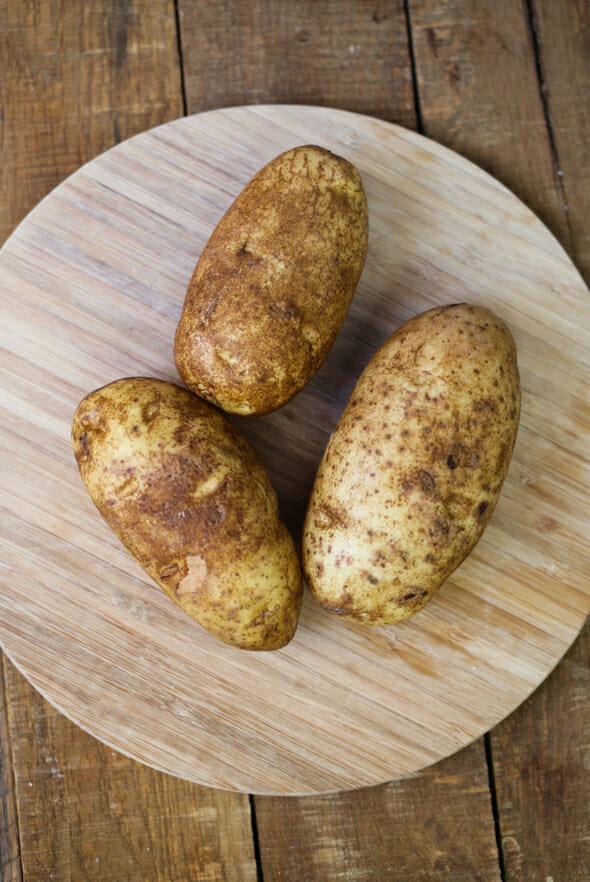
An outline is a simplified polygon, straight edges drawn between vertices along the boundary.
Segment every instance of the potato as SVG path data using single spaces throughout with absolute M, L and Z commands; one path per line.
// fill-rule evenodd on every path
M 73 422 L 72 443 L 82 478 L 98 510 L 132 555 L 170 598 L 214 636 L 235 647 L 252 650 L 273 650 L 288 644 L 296 628 L 302 597 L 302 578 L 293 541 L 279 516 L 277 498 L 266 472 L 248 442 L 218 412 L 186 390 L 168 382 L 143 378 L 126 378 L 92 392 L 78 405 Z
M 518 426 L 520 406 L 519 379 L 514 342 L 505 324 L 488 309 L 464 304 L 431 309 L 404 324 L 382 345 L 364 370 L 328 444 L 319 467 L 305 519 L 303 538 L 303 568 L 306 581 L 315 598 L 329 611 L 370 625 L 389 625 L 403 620 L 420 610 L 476 545 L 495 507 L 510 461 Z
M 264 167 L 248 184 L 222 218 L 202 252 L 191 279 L 175 338 L 175 359 L 181 378 L 192 391 L 231 413 L 257 416 L 278 409 L 299 392 L 322 364 L 340 329 L 361 275 L 367 251 L 368 219 L 366 198 L 359 172 L 347 161 L 318 146 L 299 146 L 281 155 Z

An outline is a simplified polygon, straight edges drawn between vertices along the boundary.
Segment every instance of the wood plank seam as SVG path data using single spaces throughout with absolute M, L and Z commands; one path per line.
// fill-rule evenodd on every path
M 424 133 L 423 117 L 419 89 L 414 47 L 411 22 L 411 15 L 409 5 L 409 0 L 404 0 L 403 4 L 404 10 L 405 22 L 407 34 L 408 52 L 411 70 L 415 114 L 417 131 L 422 134 Z
M 177 50 L 179 66 L 181 96 L 183 112 L 183 116 L 187 116 L 188 108 L 185 83 L 185 69 L 183 56 L 182 35 L 179 5 L 178 0 L 174 0 L 174 6 L 175 24 L 177 43 Z
M 259 834 L 256 813 L 256 800 L 253 794 L 249 794 L 249 799 L 251 826 L 252 837 L 255 861 L 256 863 L 256 878 L 257 882 L 264 882 L 263 878 L 263 874 L 261 854 Z
M 488 772 L 488 782 L 494 825 L 494 829 L 498 854 L 498 859 L 501 882 L 506 882 L 506 876 L 505 863 L 502 842 L 501 826 L 497 790 L 496 786 L 490 733 L 486 733 L 484 739 L 486 763 Z
M 1 696 L 0 716 L 4 721 L 4 732 L 0 733 L 7 742 L 3 752 L 9 761 L 9 767 L 6 774 L 2 773 L 2 777 L 7 778 L 10 782 L 10 793 L 7 797 L 11 804 L 11 811 L 16 829 L 18 848 L 18 855 L 13 858 L 8 856 L 8 864 L 0 863 L 0 875 L 2 879 L 6 878 L 7 882 L 20 882 L 24 878 L 22 862 L 23 848 L 21 834 L 20 812 L 19 801 L 16 797 L 16 789 L 15 760 L 13 744 L 8 717 L 8 709 L 7 694 L 8 686 L 6 676 L 6 658 L 3 653 L 0 657 L 0 677 L 2 681 Z M 11 864 L 16 864 L 16 870 L 14 875 L 4 875 L 6 871 L 10 873 Z
M 573 243 L 574 239 L 568 209 L 568 203 L 563 175 L 561 170 L 557 145 L 551 117 L 548 95 L 547 79 L 545 74 L 537 18 L 537 14 L 534 4 L 534 0 L 523 0 L 523 11 L 532 49 L 539 89 L 540 100 L 547 129 L 547 133 L 554 175 L 555 185 L 561 199 L 568 233 L 568 242 L 564 244 L 571 256 L 573 253 Z

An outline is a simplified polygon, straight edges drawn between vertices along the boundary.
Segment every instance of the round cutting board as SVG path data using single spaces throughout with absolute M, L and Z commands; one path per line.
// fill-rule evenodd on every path
M 198 783 L 240 791 L 293 794 L 345 789 L 407 776 L 457 750 L 501 720 L 531 693 L 565 653 L 590 612 L 590 401 L 590 294 L 562 248 L 532 213 L 499 183 L 460 156 L 414 133 L 362 115 L 311 107 L 259 106 L 215 111 L 175 121 L 130 139 L 89 163 L 52 192 L 15 231 L 0 253 L 0 400 L 1 470 L 0 641 L 11 659 L 54 705 L 91 734 L 137 760 Z M 224 211 L 255 172 L 275 155 L 302 142 L 321 144 L 353 162 L 363 175 L 370 211 L 370 245 L 365 270 L 341 334 L 316 378 L 290 404 L 270 417 L 236 420 L 262 456 L 277 490 L 284 519 L 296 538 L 320 455 L 360 372 L 380 343 L 406 319 L 438 304 L 469 301 L 491 307 L 507 322 L 516 340 L 522 383 L 522 418 L 514 456 L 500 502 L 478 547 L 422 612 L 402 625 L 374 630 L 328 616 L 306 592 L 299 628 L 290 646 L 273 653 L 249 653 L 221 645 L 184 614 L 146 576 L 99 517 L 79 477 L 69 440 L 72 415 L 81 397 L 100 385 L 133 374 L 178 381 L 171 346 L 186 287 L 200 251 Z

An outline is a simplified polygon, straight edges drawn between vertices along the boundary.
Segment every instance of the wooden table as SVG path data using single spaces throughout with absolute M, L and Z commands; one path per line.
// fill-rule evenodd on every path
M 587 146 L 590 136 L 590 7 L 582 0 L 391 0 L 342 0 L 198 3 L 194 0 L 137 0 L 58 3 L 54 0 L 5 0 L 0 13 L 1 238 L 5 239 L 28 211 L 65 176 L 115 143 L 159 123 L 210 108 L 253 103 L 306 103 L 355 110 L 418 130 L 480 164 L 520 196 L 557 236 L 589 283 L 590 279 L 590 162 Z M 41 698 L 5 658 L 0 663 L 0 877 L 7 882 L 42 880 L 253 880 L 498 880 L 587 881 L 590 876 L 590 630 L 587 625 L 564 659 L 531 698 L 489 734 L 415 778 L 347 793 L 301 797 L 256 797 L 204 788 L 154 771 L 114 753 L 70 723 Z

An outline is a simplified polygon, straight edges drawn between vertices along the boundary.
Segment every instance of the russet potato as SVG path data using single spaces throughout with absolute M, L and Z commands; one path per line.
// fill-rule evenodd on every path
M 325 609 L 357 621 L 377 625 L 388 625 L 404 620 L 421 609 L 477 543 L 495 507 L 510 461 L 519 421 L 520 391 L 515 345 L 507 326 L 489 309 L 465 304 L 432 309 L 406 322 L 381 346 L 364 370 L 328 444 L 319 467 L 305 519 L 302 547 L 304 576 L 311 591 Z
M 154 379 L 128 377 L 92 392 L 80 402 L 73 421 L 72 442 L 82 478 L 101 515 L 148 574 L 181 608 L 218 639 L 235 647 L 252 650 L 273 650 L 288 644 L 296 628 L 302 597 L 301 571 L 292 539 L 280 518 L 276 495 L 267 473 L 242 435 L 209 405 L 178 385 Z
M 362 181 L 357 169 L 346 160 L 321 147 L 308 145 L 292 149 L 276 157 L 250 181 L 221 219 L 202 252 L 188 286 L 182 314 L 175 334 L 174 355 L 181 378 L 192 391 L 231 413 L 247 416 L 273 412 L 295 396 L 308 382 L 325 359 L 343 323 L 364 266 L 368 240 L 368 209 Z

